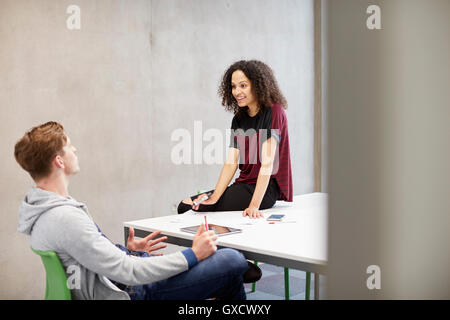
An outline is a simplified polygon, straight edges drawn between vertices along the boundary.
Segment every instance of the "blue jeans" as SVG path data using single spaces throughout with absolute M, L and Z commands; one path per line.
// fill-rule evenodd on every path
M 247 261 L 241 253 L 233 249 L 224 248 L 219 250 L 206 259 L 200 262 L 192 268 L 182 273 L 167 279 L 149 284 L 138 286 L 127 286 L 125 290 L 129 295 L 132 300 L 202 300 L 214 297 L 218 299 L 235 300 L 245 300 L 246 296 L 243 283 L 243 275 L 248 268 Z

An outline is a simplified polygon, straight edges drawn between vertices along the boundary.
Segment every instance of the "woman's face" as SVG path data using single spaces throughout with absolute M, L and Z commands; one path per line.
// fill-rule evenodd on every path
M 233 72 L 231 81 L 232 89 L 232 93 L 238 104 L 240 108 L 241 107 L 249 106 L 250 107 L 257 106 L 257 100 L 253 93 L 251 83 L 242 70 L 237 70 Z

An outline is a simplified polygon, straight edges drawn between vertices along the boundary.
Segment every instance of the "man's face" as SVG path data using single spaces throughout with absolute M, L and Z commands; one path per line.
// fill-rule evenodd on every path
M 63 147 L 64 155 L 60 157 L 63 159 L 65 166 L 64 170 L 67 176 L 68 175 L 72 175 L 77 173 L 81 170 L 80 169 L 78 161 L 78 158 L 76 154 L 76 148 L 71 144 L 71 140 L 67 135 L 67 142 L 65 146 Z

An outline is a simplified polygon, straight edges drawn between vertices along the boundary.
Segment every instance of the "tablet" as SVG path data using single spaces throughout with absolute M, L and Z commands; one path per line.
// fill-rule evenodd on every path
M 213 231 L 219 236 L 233 234 L 242 232 L 242 229 L 233 228 L 229 227 L 212 224 L 208 224 L 208 228 Z M 197 226 L 186 227 L 179 229 L 182 231 L 190 233 L 196 234 L 199 227 L 199 225 L 195 225 Z

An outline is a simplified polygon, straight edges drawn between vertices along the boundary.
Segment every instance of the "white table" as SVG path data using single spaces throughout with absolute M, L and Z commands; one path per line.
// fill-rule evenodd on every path
M 264 219 L 252 219 L 243 216 L 241 211 L 197 213 L 191 210 L 181 215 L 174 215 L 124 222 L 124 237 L 126 243 L 129 232 L 129 226 L 134 228 L 136 237 L 144 237 L 150 233 L 159 230 L 169 239 L 165 242 L 187 247 L 191 247 L 194 234 L 187 233 L 179 230 L 183 227 L 198 225 L 203 223 L 205 214 L 209 224 L 223 225 L 243 229 L 242 233 L 228 235 L 219 237 L 217 244 L 218 248 L 233 248 L 242 252 L 247 259 L 315 273 L 315 296 L 318 297 L 318 274 L 325 274 L 327 261 L 328 198 L 326 193 L 312 193 L 295 196 L 292 203 L 277 201 L 274 207 L 262 211 Z M 282 222 L 269 223 L 266 219 L 271 214 L 286 214 Z

